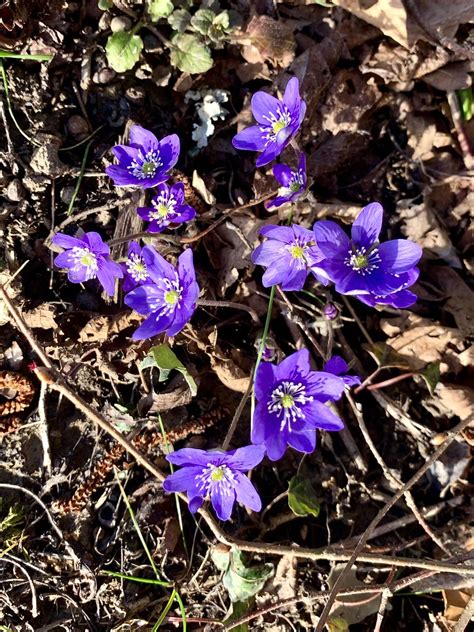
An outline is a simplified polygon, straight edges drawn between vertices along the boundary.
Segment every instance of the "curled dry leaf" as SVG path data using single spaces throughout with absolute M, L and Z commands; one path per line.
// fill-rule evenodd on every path
M 293 33 L 293 29 L 285 22 L 277 20 L 265 15 L 254 15 L 251 19 L 239 40 L 244 45 L 242 49 L 242 55 L 247 62 L 252 63 L 262 63 L 268 60 L 278 66 L 287 67 L 293 60 L 296 48 L 296 44 Z
M 420 317 L 412 313 L 407 313 L 402 316 L 392 319 L 382 319 L 381 328 L 389 337 L 389 345 L 403 355 L 408 356 L 413 367 L 417 370 L 422 369 L 426 363 L 440 362 L 440 370 L 441 374 L 448 372 L 457 372 L 462 369 L 458 353 L 464 349 L 464 336 L 459 329 L 444 326 L 434 321 Z
M 26 323 L 30 328 L 50 329 L 56 329 L 58 325 L 57 324 L 55 318 L 56 309 L 54 305 L 48 303 L 44 303 L 31 310 L 23 312 L 23 317 Z
M 409 48 L 420 39 L 430 41 L 436 36 L 453 38 L 460 24 L 468 23 L 473 21 L 473 11 L 472 0 L 438 0 L 434 2 L 430 0 L 418 0 L 413 3 L 418 14 L 423 27 L 418 26 L 417 21 L 407 8 L 408 4 L 402 0 L 377 0 L 373 2 L 363 2 L 359 0 L 332 0 L 335 4 L 349 11 L 368 23 L 377 27 L 385 34 L 407 48 Z
M 461 262 L 446 230 L 440 223 L 431 207 L 426 202 L 419 204 L 413 205 L 407 200 L 402 200 L 397 205 L 397 209 L 401 218 L 404 223 L 402 229 L 404 236 L 414 241 L 423 247 L 425 257 L 436 259 L 441 258 L 454 267 L 461 268 L 462 266 Z
M 435 395 L 438 401 L 444 409 L 444 414 L 451 416 L 455 415 L 462 420 L 467 418 L 471 414 L 474 409 L 474 389 L 461 385 L 439 383 L 435 390 Z
M 134 327 L 141 322 L 142 317 L 135 312 L 131 311 L 124 311 L 112 316 L 98 316 L 94 317 L 80 330 L 79 337 L 79 342 L 103 342 L 110 339 L 112 335 L 117 334 L 130 327 Z
M 437 267 L 433 277 L 433 281 L 440 289 L 446 299 L 447 299 L 443 306 L 445 310 L 449 312 L 453 316 L 457 326 L 466 337 L 470 337 L 474 336 L 474 293 L 467 284 L 463 281 L 458 273 L 449 266 Z

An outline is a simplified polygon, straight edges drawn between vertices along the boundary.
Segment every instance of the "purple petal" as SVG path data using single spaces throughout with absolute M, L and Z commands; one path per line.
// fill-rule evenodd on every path
M 121 167 L 117 165 L 111 165 L 105 168 L 106 174 L 113 180 L 115 186 L 142 186 L 146 188 L 147 185 L 144 185 L 142 180 L 132 175 L 128 170 Z
M 68 274 L 68 280 L 74 283 L 82 283 L 96 276 L 90 277 L 88 269 L 84 266 L 73 269 L 69 269 Z
M 240 150 L 259 151 L 264 147 L 266 141 L 265 136 L 258 126 L 252 126 L 243 130 L 233 137 L 232 142 L 233 147 Z
M 368 248 L 378 240 L 382 225 L 383 217 L 383 208 L 380 203 L 375 202 L 364 207 L 354 222 L 352 228 L 352 240 L 357 247 L 363 247 Z
M 145 315 L 151 312 L 156 304 L 162 297 L 162 292 L 155 286 L 151 284 L 147 284 L 136 288 L 124 296 L 124 303 L 140 314 Z
M 185 190 L 184 185 L 182 182 L 178 182 L 170 187 L 169 192 L 169 197 L 173 196 L 176 201 L 178 206 L 179 206 L 183 203 L 185 196 Z
M 266 225 L 260 229 L 259 234 L 268 238 L 269 239 L 280 241 L 284 243 L 288 244 L 292 243 L 295 239 L 295 233 L 293 227 L 272 225 Z
M 314 242 L 314 235 L 313 231 L 307 229 L 297 224 L 293 224 L 292 229 L 296 238 L 309 242 Z
M 200 509 L 204 502 L 204 498 L 201 496 L 195 496 L 191 498 L 190 498 L 188 503 L 188 507 L 191 513 L 196 513 L 198 509 Z
M 108 295 L 113 297 L 115 290 L 115 282 L 116 278 L 123 278 L 123 272 L 120 266 L 116 263 L 111 261 L 99 260 L 98 263 L 97 278 Z
M 291 181 L 292 173 L 293 173 L 290 167 L 286 165 L 282 164 L 278 164 L 273 167 L 273 175 L 282 186 L 288 187 Z
M 183 466 L 193 466 L 198 465 L 204 467 L 210 464 L 220 465 L 223 461 L 224 454 L 226 453 L 218 451 L 214 452 L 193 448 L 182 448 L 165 456 L 166 460 L 174 465 Z
M 308 349 L 305 348 L 293 353 L 285 358 L 276 368 L 275 373 L 275 379 L 278 380 L 288 379 L 290 375 L 296 372 L 305 375 L 311 370 L 309 357 L 310 358 Z
M 256 166 L 259 167 L 263 166 L 273 161 L 282 151 L 287 144 L 286 140 L 290 140 L 286 131 L 282 130 L 277 137 L 277 141 L 268 143 L 256 160 Z M 280 142 L 280 135 L 282 135 L 282 139 Z
M 289 275 L 287 271 L 287 276 L 285 280 L 281 284 L 281 289 L 285 291 L 298 291 L 302 290 L 309 272 L 306 267 L 302 269 L 293 269 Z M 293 264 L 290 268 L 296 268 Z M 263 282 L 263 276 L 262 278 L 262 284 Z
M 325 256 L 329 258 L 345 256 L 350 249 L 350 240 L 341 227 L 333 221 L 326 220 L 316 221 L 313 227 L 313 230 L 317 245 Z
M 135 160 L 139 159 L 140 154 L 138 148 L 124 145 L 117 145 L 112 148 L 112 152 L 119 162 L 121 167 L 127 167 Z
M 335 355 L 324 364 L 323 371 L 331 373 L 337 376 L 343 374 L 347 372 L 349 367 L 342 357 Z
M 236 494 L 235 489 L 225 489 L 225 491 L 217 485 L 211 487 L 210 496 L 211 503 L 215 511 L 218 518 L 223 521 L 228 520 L 231 516 Z
M 344 422 L 327 406 L 320 402 L 314 400 L 305 407 L 305 411 L 307 422 L 313 426 L 313 427 L 323 429 L 327 431 L 338 431 L 344 428 Z
M 178 160 L 180 151 L 180 142 L 179 138 L 176 134 L 172 134 L 165 137 L 160 141 L 160 154 L 162 158 L 164 165 L 164 170 L 169 171 L 173 167 L 174 167 Z
M 66 249 L 70 249 L 76 247 L 84 248 L 85 244 L 84 241 L 78 238 L 74 237 L 62 233 L 58 233 L 52 238 L 51 243 L 55 245 Z
M 97 232 L 92 231 L 86 233 L 83 238 L 83 240 L 89 247 L 91 251 L 95 254 L 108 255 L 110 251 L 109 246 L 105 244 L 101 237 Z
M 401 309 L 405 309 L 411 306 L 416 302 L 418 297 L 412 292 L 408 290 L 404 289 L 382 298 L 376 298 L 375 302 L 385 305 L 389 305 L 395 308 Z
M 275 461 L 281 459 L 285 452 L 287 447 L 286 435 L 280 432 L 277 432 L 266 438 L 265 445 L 267 451 L 267 455 L 270 460 Z
M 316 430 L 313 428 L 309 428 L 304 432 L 290 432 L 288 438 L 288 444 L 296 450 L 303 453 L 311 453 L 315 450 L 316 444 Z
M 381 269 L 372 272 L 368 275 L 365 276 L 366 287 L 370 293 L 380 296 L 384 296 L 390 294 L 403 288 L 404 280 L 402 276 L 396 276 L 385 272 Z
M 261 510 L 262 506 L 261 500 L 256 489 L 248 477 L 240 472 L 236 472 L 234 475 L 236 480 L 235 493 L 237 501 L 246 507 L 257 512 Z M 265 450 L 262 446 L 262 453 L 264 454 Z
M 136 331 L 132 335 L 132 340 L 142 340 L 151 338 L 167 330 L 172 321 L 172 315 L 162 315 L 159 311 L 150 315 Z
M 338 400 L 342 396 L 344 389 L 344 384 L 341 378 L 330 373 L 317 371 L 311 371 L 306 378 L 307 392 L 320 401 L 325 402 Z
M 271 265 L 270 264 L 262 277 L 262 283 L 264 287 L 270 287 L 277 284 L 283 283 L 287 281 L 291 284 L 292 280 L 292 272 L 290 268 L 290 256 L 287 254 L 275 259 Z M 306 277 L 306 271 L 303 270 L 305 280 Z
M 251 102 L 251 108 L 254 116 L 258 123 L 265 126 L 270 126 L 269 115 L 274 114 L 278 119 L 278 110 L 282 103 L 276 98 L 262 91 L 258 91 L 253 96 Z
M 172 323 L 171 321 L 167 328 L 167 332 L 170 337 L 174 336 L 182 330 L 184 326 L 188 323 L 192 316 L 194 312 L 195 306 L 189 306 L 184 304 L 180 309 L 175 309 L 173 316 Z
M 139 125 L 133 125 L 130 130 L 129 136 L 129 140 L 130 144 L 139 146 L 144 149 L 144 153 L 157 148 L 159 143 L 157 137 L 151 132 L 147 130 Z
M 238 470 L 246 472 L 252 469 L 261 462 L 265 454 L 265 450 L 263 446 L 255 445 L 249 445 L 229 452 L 226 454 L 225 463 L 233 470 Z
M 70 251 L 64 251 L 56 256 L 54 260 L 54 265 L 59 268 L 66 268 L 73 267 L 76 263 L 71 255 Z
M 292 112 L 300 108 L 302 103 L 299 90 L 299 81 L 297 77 L 292 77 L 288 82 L 286 86 L 283 98 L 283 102 L 288 108 Z
M 269 389 L 276 380 L 275 373 L 276 366 L 274 364 L 267 362 L 261 362 L 258 367 L 255 377 L 254 389 L 257 400 L 263 400 L 267 396 Z
M 174 267 L 169 263 L 151 246 L 146 245 L 142 251 L 142 256 L 144 260 L 151 279 L 156 282 L 159 282 L 162 278 L 166 278 L 170 280 L 176 280 L 177 276 L 177 273 Z
M 422 256 L 422 248 L 417 244 L 411 241 L 402 239 L 398 239 L 381 243 L 378 247 L 379 253 L 383 263 L 384 267 L 392 273 L 402 273 L 408 271 L 416 265 Z
M 167 477 L 163 483 L 163 487 L 166 492 L 183 492 L 196 489 L 196 479 L 202 472 L 203 467 L 195 466 L 187 466 L 178 471 L 173 473 Z

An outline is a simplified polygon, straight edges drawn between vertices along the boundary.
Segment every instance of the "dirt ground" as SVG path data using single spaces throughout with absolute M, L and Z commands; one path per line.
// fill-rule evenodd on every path
M 400 498 L 385 512 L 352 568 L 345 570 L 326 630 L 461 632 L 468 628 L 473 599 L 472 465 L 474 382 L 474 229 L 474 110 L 471 85 L 474 74 L 474 8 L 471 0 L 336 0 L 234 0 L 215 2 L 104 0 L 53 1 L 19 0 L 0 4 L 2 144 L 0 150 L 0 283 L 29 331 L 21 332 L 5 301 L 0 300 L 0 631 L 18 631 L 253 630 L 316 630 L 327 596 L 373 518 L 398 493 Z M 262 269 L 249 261 L 263 225 L 287 221 L 288 205 L 269 213 L 262 203 L 277 192 L 270 165 L 255 169 L 255 153 L 235 151 L 231 137 L 252 122 L 250 98 L 258 89 L 280 94 L 291 76 L 298 76 L 308 111 L 298 141 L 307 154 L 310 197 L 292 205 L 293 220 L 308 228 L 324 217 L 349 226 L 366 203 L 378 200 L 385 208 L 384 238 L 409 238 L 424 248 L 416 304 L 407 310 L 373 309 L 309 280 L 305 292 L 276 292 L 268 342 L 280 358 L 306 345 L 318 369 L 333 352 L 343 356 L 364 385 L 336 404 L 347 429 L 338 433 L 319 432 L 317 451 L 305 457 L 291 449 L 277 464 L 266 460 L 251 474 L 265 508 L 259 515 L 236 507 L 231 520 L 214 530 L 209 514 L 192 516 L 184 503 L 163 492 L 160 481 L 98 425 L 94 411 L 120 431 L 161 472 L 170 473 L 164 455 L 173 447 L 219 448 L 237 411 L 239 419 L 230 447 L 248 444 L 251 409 L 246 397 L 267 311 L 269 291 L 261 283 Z M 168 342 L 185 369 L 166 373 L 140 366 L 151 348 L 165 340 L 131 341 L 141 317 L 124 305 L 121 291 L 112 300 L 93 282 L 73 284 L 52 263 L 50 241 L 55 232 L 97 231 L 113 245 L 114 259 L 125 256 L 127 236 L 145 229 L 135 211 L 149 193 L 114 187 L 104 168 L 114 162 L 111 147 L 127 138 L 131 124 L 138 123 L 158 135 L 179 134 L 182 149 L 172 180 L 185 182 L 187 201 L 198 210 L 196 220 L 167 232 L 192 245 L 202 298 L 222 304 L 199 307 L 184 330 Z M 288 505 L 288 483 L 297 473 L 305 482 L 305 497 L 312 509 L 299 516 Z M 34 368 L 45 366 L 37 346 L 64 377 L 72 398 L 38 378 Z M 128 50 L 114 58 L 110 43 L 113 34 L 134 32 L 140 42 L 135 60 Z M 182 17 L 205 9 L 222 18 L 225 27 L 196 27 Z M 150 236 L 146 239 L 171 260 L 180 253 L 179 241 Z M 200 47 L 196 54 L 181 53 L 183 32 Z M 327 320 L 321 307 L 330 301 L 339 308 L 336 320 Z M 399 491 L 426 464 L 426 470 L 405 494 Z M 212 118 L 205 118 L 206 97 L 213 99 Z M 198 384 L 194 397 L 189 386 L 189 376 Z M 443 445 L 439 460 L 430 458 Z

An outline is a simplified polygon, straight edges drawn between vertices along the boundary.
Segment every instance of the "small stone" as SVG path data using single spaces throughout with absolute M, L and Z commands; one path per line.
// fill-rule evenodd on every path
M 83 139 L 87 135 L 89 131 L 89 127 L 87 122 L 82 116 L 78 115 L 73 115 L 68 119 L 67 124 L 67 128 L 70 134 L 75 138 L 79 140 Z
M 74 186 L 66 186 L 61 189 L 60 194 L 60 198 L 63 203 L 67 205 L 71 202 L 74 192 Z
M 113 69 L 109 67 L 105 67 L 97 72 L 95 72 L 92 78 L 93 83 L 100 84 L 107 84 L 116 77 L 116 73 Z
M 149 52 L 160 52 L 163 47 L 159 40 L 154 35 L 150 33 L 146 33 L 143 37 L 144 51 Z
M 117 16 L 112 19 L 110 25 L 111 29 L 113 33 L 124 31 L 129 31 L 132 27 L 132 22 L 129 17 L 123 16 Z
M 46 190 L 50 183 L 50 179 L 48 177 L 40 175 L 26 175 L 23 179 L 23 184 L 27 190 L 33 193 L 40 193 Z
M 13 202 L 17 202 L 23 199 L 25 191 L 23 186 L 19 179 L 13 179 L 7 186 L 5 190 L 5 195 L 8 200 Z
M 111 14 L 107 12 L 104 12 L 99 19 L 99 24 L 98 22 L 99 30 L 104 31 L 109 29 L 111 24 L 112 18 Z
M 58 154 L 60 143 L 59 139 L 51 134 L 42 133 L 38 133 L 36 138 L 41 145 L 34 149 L 30 163 L 30 166 L 36 174 L 45 175 L 54 178 L 62 176 L 68 171 L 68 167 L 59 159 Z

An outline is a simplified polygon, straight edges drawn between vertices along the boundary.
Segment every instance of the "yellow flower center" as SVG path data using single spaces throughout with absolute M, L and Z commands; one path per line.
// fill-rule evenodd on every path
M 353 256 L 352 260 L 352 264 L 354 269 L 362 269 L 367 267 L 368 265 L 368 260 L 366 256 L 360 254 L 358 255 Z
M 300 182 L 296 181 L 294 181 L 290 184 L 290 188 L 289 186 L 291 192 L 297 192 L 301 189 L 301 185 Z
M 165 302 L 169 305 L 174 305 L 178 302 L 179 298 L 179 292 L 176 290 L 170 290 L 165 293 L 164 298 Z
M 216 482 L 220 481 L 224 479 L 224 472 L 222 468 L 217 466 L 211 474 L 211 480 Z
M 153 162 L 144 162 L 142 168 L 142 172 L 146 175 L 154 174 L 156 170 L 156 164 Z
M 95 265 L 96 261 L 95 257 L 92 253 L 88 252 L 84 252 L 80 258 L 80 264 L 86 267 L 91 267 Z
M 290 247 L 289 251 L 290 251 L 291 256 L 296 259 L 302 259 L 304 256 L 304 248 L 301 246 L 296 245 L 291 247 Z
M 161 203 L 155 206 L 156 210 L 156 211 L 161 218 L 166 218 L 168 214 L 169 210 L 167 206 L 162 203 Z
M 276 135 L 287 126 L 287 122 L 283 119 L 281 118 L 272 124 L 272 130 L 274 135 Z
M 288 394 L 284 394 L 281 398 L 281 405 L 285 408 L 291 408 L 294 404 L 294 399 L 292 395 Z

